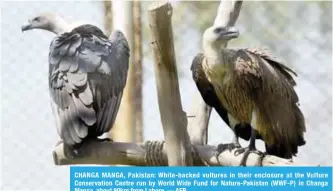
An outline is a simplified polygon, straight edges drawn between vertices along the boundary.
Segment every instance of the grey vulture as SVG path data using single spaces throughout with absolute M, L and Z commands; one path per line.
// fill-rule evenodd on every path
M 296 83 L 292 75 L 296 75 L 296 73 L 288 67 L 280 60 L 272 56 L 263 50 L 251 49 L 231 49 L 223 48 L 226 43 L 230 40 L 238 37 L 240 32 L 234 27 L 228 27 L 212 26 L 205 31 L 203 37 L 203 48 L 204 52 L 196 55 L 192 62 L 191 68 L 193 77 L 198 89 L 206 104 L 214 108 L 223 120 L 233 131 L 235 137 L 232 144 L 223 144 L 219 145 L 219 153 L 228 148 L 237 148 L 237 154 L 245 152 L 240 165 L 244 166 L 249 153 L 254 152 L 259 154 L 263 157 L 265 154 L 258 151 L 255 146 L 255 139 L 262 139 L 265 143 L 267 154 L 273 155 L 285 158 L 291 158 L 297 154 L 299 146 L 305 145 L 304 134 L 306 130 L 304 117 L 299 107 L 299 101 L 298 96 L 294 89 Z M 246 148 L 240 148 L 238 141 L 239 136 L 246 140 L 250 139 L 250 145 Z
M 116 118 L 121 101 L 124 88 L 126 84 L 127 74 L 129 66 L 129 47 L 126 39 L 122 32 L 118 31 L 113 31 L 109 39 L 98 27 L 88 24 L 81 25 L 71 29 L 67 23 L 58 15 L 50 13 L 44 13 L 22 26 L 22 31 L 34 29 L 43 29 L 57 34 L 50 45 L 49 52 L 49 91 L 51 99 L 52 110 L 55 116 L 57 129 L 64 145 L 66 155 L 69 157 L 79 156 L 78 150 L 85 140 L 91 139 L 104 140 L 97 138 L 104 133 L 109 132 Z

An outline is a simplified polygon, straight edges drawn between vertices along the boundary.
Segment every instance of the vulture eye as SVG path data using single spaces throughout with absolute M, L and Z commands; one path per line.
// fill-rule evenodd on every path
M 219 33 L 225 30 L 225 28 L 221 27 L 216 28 L 214 29 L 214 33 Z
M 40 21 L 40 17 L 37 17 L 32 20 L 38 22 Z

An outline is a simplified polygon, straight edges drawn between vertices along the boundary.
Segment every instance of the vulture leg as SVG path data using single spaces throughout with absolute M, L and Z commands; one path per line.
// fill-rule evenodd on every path
M 239 138 L 235 131 L 233 131 L 233 138 L 232 143 L 224 144 L 219 144 L 217 147 L 217 156 L 221 153 L 226 150 L 229 150 L 230 153 L 233 149 L 238 148 L 242 147 L 241 146 L 239 143 Z
M 215 153 L 215 157 L 217 158 L 217 161 L 219 161 L 218 158 L 219 155 L 226 150 L 229 150 L 230 153 L 233 149 L 238 148 L 242 147 L 241 146 L 239 143 L 239 137 L 236 132 L 234 127 L 233 129 L 232 127 L 233 131 L 233 138 L 232 143 L 224 144 L 219 144 L 217 147 L 217 149 Z
M 255 153 L 259 155 L 261 159 L 264 159 L 262 158 L 266 155 L 260 151 L 256 149 L 255 143 L 258 132 L 254 127 L 256 127 L 257 123 L 257 117 L 255 112 L 253 112 L 252 115 L 251 124 L 252 128 L 251 132 L 250 143 L 248 147 L 246 148 L 242 148 L 238 149 L 235 153 L 235 155 L 238 155 L 244 153 L 243 157 L 241 161 L 240 166 L 246 166 L 246 162 L 248 157 L 250 153 Z M 263 161 L 261 160 L 261 162 Z
M 226 150 L 229 150 L 230 153 L 233 149 L 242 147 L 241 146 L 239 143 L 239 134 L 236 127 L 240 126 L 242 124 L 237 119 L 230 114 L 228 112 L 227 119 L 229 120 L 229 124 L 233 133 L 233 138 L 232 143 L 226 144 L 219 144 L 215 153 L 215 157 L 218 158 L 219 155 Z
M 248 147 L 246 148 L 242 148 L 238 149 L 235 153 L 235 155 L 238 155 L 244 153 L 244 155 L 241 161 L 240 166 L 246 166 L 246 162 L 248 157 L 250 153 L 255 153 L 259 155 L 261 159 L 266 155 L 260 151 L 256 149 L 255 142 L 258 133 L 254 128 L 251 133 L 250 143 Z

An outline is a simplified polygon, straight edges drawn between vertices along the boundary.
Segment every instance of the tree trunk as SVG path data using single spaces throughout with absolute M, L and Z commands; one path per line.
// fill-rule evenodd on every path
M 178 78 L 173 40 L 173 35 L 171 18 L 172 16 L 172 7 L 170 3 L 161 1 L 152 4 L 149 8 L 149 23 L 151 34 L 151 45 L 154 56 L 154 68 L 156 80 L 156 86 L 158 97 L 158 102 L 165 140 L 169 166 L 189 166 L 193 164 L 191 153 L 191 147 L 188 133 L 186 128 L 187 122 L 186 114 L 182 108 L 179 89 Z
M 111 136 L 113 140 L 123 142 L 135 142 L 135 119 L 134 96 L 134 80 L 133 49 L 133 31 L 132 2 L 130 1 L 112 1 L 113 26 L 113 30 L 119 30 L 124 33 L 129 45 L 131 51 L 130 54 L 130 63 L 126 85 L 124 90 L 122 99 L 121 103 L 116 119 L 115 123 L 111 131 Z
M 135 92 L 134 90 L 135 95 L 134 98 L 136 113 L 135 118 L 136 116 L 136 141 L 139 143 L 143 142 L 143 121 L 142 100 L 142 86 L 143 82 L 142 73 L 142 35 L 141 14 L 141 2 L 139 1 L 133 1 L 133 30 L 134 36 L 133 40 L 134 48 L 134 53 L 133 58 L 134 62 L 135 82 Z
M 103 1 L 104 13 L 104 26 L 105 34 L 109 37 L 112 31 L 112 5 L 111 1 L 105 0 Z

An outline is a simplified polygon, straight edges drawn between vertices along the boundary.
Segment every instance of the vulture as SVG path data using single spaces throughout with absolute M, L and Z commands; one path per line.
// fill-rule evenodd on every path
M 234 136 L 231 144 L 225 144 L 219 145 L 219 149 L 224 149 L 225 147 L 229 149 L 229 151 L 240 146 L 238 138 L 239 137 L 247 141 L 249 141 L 251 134 L 251 128 L 250 124 L 246 123 L 236 123 L 232 117 L 228 113 L 225 107 L 221 103 L 212 84 L 208 80 L 202 66 L 203 61 L 205 56 L 201 52 L 194 57 L 191 65 L 192 75 L 194 81 L 205 103 L 209 106 L 215 109 L 218 114 L 226 124 L 226 125 L 230 127 L 233 132 Z M 262 139 L 262 137 L 258 134 L 256 139 Z
M 22 32 L 34 29 L 41 29 L 55 33 L 56 37 L 52 41 L 49 48 L 49 73 L 48 78 L 52 109 L 55 119 L 58 132 L 64 145 L 65 154 L 69 157 L 79 157 L 78 150 L 86 140 L 96 139 L 101 141 L 110 140 L 97 138 L 111 129 L 116 117 L 121 101 L 124 88 L 126 84 L 130 53 L 128 43 L 123 33 L 117 30 L 113 31 L 109 39 L 98 27 L 88 24 L 72 27 L 62 18 L 59 15 L 51 13 L 43 13 L 22 26 Z
M 212 26 L 205 31 L 203 37 L 203 52 L 196 55 L 192 62 L 192 76 L 201 95 L 206 104 L 214 108 L 226 124 L 233 130 L 234 136 L 233 144 L 219 145 L 218 154 L 227 148 L 237 148 L 236 153 L 245 153 L 240 165 L 245 166 L 246 160 L 248 156 L 252 151 L 262 156 L 266 155 L 257 150 L 255 144 L 256 139 L 262 139 L 265 143 L 267 154 L 273 155 L 284 158 L 291 158 L 298 153 L 298 147 L 305 145 L 304 134 L 306 130 L 304 117 L 299 107 L 299 101 L 298 96 L 294 89 L 296 85 L 293 75 L 297 77 L 297 74 L 278 59 L 270 55 L 267 51 L 256 49 L 228 49 L 223 47 L 231 40 L 238 37 L 239 33 L 237 27 L 228 27 Z M 238 141 L 239 137 L 250 141 L 248 148 L 240 148 Z

